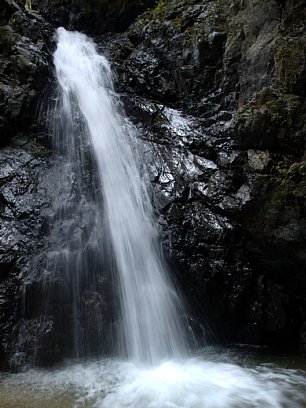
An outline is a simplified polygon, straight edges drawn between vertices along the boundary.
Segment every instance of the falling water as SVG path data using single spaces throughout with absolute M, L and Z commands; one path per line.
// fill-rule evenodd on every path
M 88 132 L 97 165 L 103 198 L 106 234 L 115 263 L 116 272 L 112 278 L 118 282 L 118 288 L 122 318 L 122 324 L 119 331 L 119 344 L 131 360 L 155 362 L 172 355 L 180 355 L 185 351 L 186 343 L 183 326 L 180 321 L 183 311 L 182 302 L 169 278 L 157 245 L 157 235 L 153 221 L 152 207 L 144 181 L 140 174 L 137 158 L 137 143 L 135 129 L 120 113 L 114 92 L 110 65 L 103 55 L 99 55 L 93 42 L 84 35 L 76 32 L 69 32 L 60 27 L 57 32 L 58 43 L 54 58 L 57 77 L 62 92 L 64 116 L 69 119 L 72 111 L 76 109 L 80 112 Z M 75 150 L 82 147 L 74 145 Z

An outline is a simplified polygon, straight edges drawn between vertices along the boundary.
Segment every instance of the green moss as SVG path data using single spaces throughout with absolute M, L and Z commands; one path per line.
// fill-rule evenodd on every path
M 153 13 L 156 14 L 160 15 L 163 14 L 163 15 L 167 12 L 168 8 L 168 5 L 166 0 L 160 0 L 157 4 L 155 8 L 153 9 Z
M 279 41 L 278 48 L 274 58 L 276 76 L 276 80 L 284 87 L 286 91 L 293 92 L 302 79 L 305 72 L 305 55 L 304 51 L 305 49 L 304 45 L 303 40 L 299 39 L 292 39 L 285 41 Z
M 139 23 L 143 28 L 146 24 L 147 20 L 145 19 L 141 19 L 137 21 L 139 22 Z
M 142 20 L 144 21 L 148 19 L 151 20 L 157 19 L 160 20 L 164 20 L 167 12 L 168 12 L 168 5 L 167 0 L 159 0 L 159 1 L 155 7 L 155 8 L 147 10 L 147 18 L 146 18 Z
M 33 155 L 41 157 L 45 157 L 50 155 L 50 150 L 48 149 L 44 146 L 39 143 L 40 142 L 34 141 L 33 146 Z
M 32 9 L 32 5 L 31 0 L 26 0 L 25 3 L 25 8 L 27 11 L 31 11 Z
M 183 22 L 181 17 L 178 16 L 172 20 L 172 23 L 174 27 L 178 27 L 182 26 L 182 22 Z

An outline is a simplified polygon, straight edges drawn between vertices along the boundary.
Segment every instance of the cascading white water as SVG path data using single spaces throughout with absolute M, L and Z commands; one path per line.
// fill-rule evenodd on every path
M 120 344 L 131 360 L 156 362 L 165 357 L 182 355 L 186 350 L 186 340 L 183 326 L 180 321 L 184 310 L 182 303 L 168 276 L 158 249 L 156 231 L 154 227 L 152 209 L 144 181 L 140 174 L 137 162 L 136 133 L 134 127 L 119 113 L 114 95 L 111 70 L 108 62 L 103 56 L 99 55 L 93 42 L 84 35 L 76 32 L 69 32 L 60 27 L 57 31 L 58 44 L 54 59 L 57 76 L 62 92 L 64 114 L 70 118 L 72 109 L 79 109 L 87 126 L 100 177 L 107 232 L 116 266 L 122 317 L 122 326 L 120 330 Z

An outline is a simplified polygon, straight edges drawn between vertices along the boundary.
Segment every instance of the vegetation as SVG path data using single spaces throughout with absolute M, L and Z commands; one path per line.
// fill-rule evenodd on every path
M 31 11 L 32 9 L 32 7 L 31 0 L 26 0 L 25 2 L 25 6 L 26 10 Z

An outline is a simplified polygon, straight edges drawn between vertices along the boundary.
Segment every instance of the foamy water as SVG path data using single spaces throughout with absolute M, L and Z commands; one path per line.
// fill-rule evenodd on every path
M 8 408 L 25 408 L 32 407 L 64 408 L 68 407 L 81 408 L 89 407 L 96 408 L 299 408 L 306 407 L 306 372 L 299 369 L 287 369 L 265 364 L 244 367 L 230 362 L 218 362 L 199 357 L 183 360 L 172 360 L 166 361 L 155 367 L 138 366 L 132 363 L 112 360 L 102 360 L 85 364 L 71 364 L 55 371 L 30 371 L 26 373 L 8 376 L 4 379 L 0 388 L 0 406 Z

